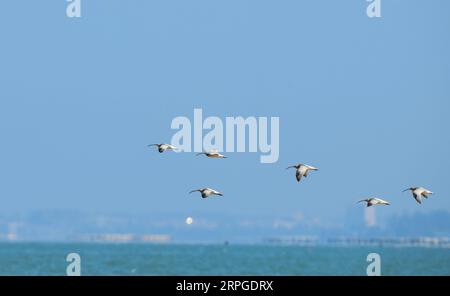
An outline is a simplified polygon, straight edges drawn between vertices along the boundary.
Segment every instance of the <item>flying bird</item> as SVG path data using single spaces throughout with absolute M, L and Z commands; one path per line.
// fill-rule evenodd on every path
M 196 156 L 203 155 L 204 155 L 210 158 L 227 158 L 227 157 L 219 153 L 218 150 L 210 150 L 212 151 L 197 153 Z
M 202 189 L 198 189 L 190 191 L 189 193 L 198 192 L 202 193 L 201 194 L 202 198 L 208 198 L 210 196 L 214 195 L 223 196 L 223 194 L 213 189 L 209 188 L 204 188 Z
M 432 194 L 434 193 L 422 187 L 411 187 L 406 189 L 402 192 L 411 191 L 413 196 L 418 203 L 421 204 L 422 202 L 422 197 L 427 198 L 429 197 L 427 196 Z
M 390 205 L 390 203 L 386 201 L 379 198 L 366 198 L 368 199 L 364 199 L 357 202 L 359 203 L 362 202 L 366 202 L 368 207 L 376 205 Z
M 178 148 L 174 146 L 169 144 L 164 144 L 164 143 L 162 144 L 151 144 L 146 146 L 150 147 L 155 146 L 157 147 L 159 152 L 162 153 L 166 151 L 167 150 L 175 150 Z
M 307 177 L 310 170 L 311 171 L 316 171 L 319 169 L 317 168 L 309 165 L 303 164 L 299 164 L 291 166 L 285 169 L 294 168 L 296 169 L 296 178 L 299 183 L 302 177 Z

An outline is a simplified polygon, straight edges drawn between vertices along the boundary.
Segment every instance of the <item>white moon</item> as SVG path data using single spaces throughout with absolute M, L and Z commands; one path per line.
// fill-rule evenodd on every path
M 189 218 L 186 218 L 186 224 L 190 225 L 191 224 L 193 223 L 193 219 L 191 217 L 187 217 Z

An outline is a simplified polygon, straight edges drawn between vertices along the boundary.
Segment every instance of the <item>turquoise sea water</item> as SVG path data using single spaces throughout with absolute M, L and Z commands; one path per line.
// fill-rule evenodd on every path
M 81 256 L 81 275 L 365 275 L 367 265 L 366 258 L 368 253 L 375 252 L 381 255 L 381 269 L 383 275 L 450 275 L 450 249 L 436 248 L 348 247 L 317 246 L 313 247 L 266 245 L 191 245 L 171 244 L 163 245 L 141 244 L 94 244 L 36 243 L 0 243 L 0 275 L 65 275 L 67 264 L 66 259 L 67 253 L 76 252 Z

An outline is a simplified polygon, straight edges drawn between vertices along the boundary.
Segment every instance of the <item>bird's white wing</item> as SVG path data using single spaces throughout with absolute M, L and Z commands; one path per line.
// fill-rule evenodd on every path
M 413 194 L 413 195 L 416 201 L 420 204 L 422 203 L 422 197 L 421 196 L 414 193 Z
M 315 167 L 310 165 L 305 165 L 308 169 L 313 170 L 317 170 L 319 169 Z
M 307 175 L 308 167 L 306 166 L 302 166 L 297 170 L 302 174 L 300 175 L 305 176 L 306 173 Z
M 389 202 L 385 200 L 378 198 L 373 199 L 378 203 L 381 204 L 389 204 Z
M 296 178 L 299 183 L 301 179 L 303 175 L 303 174 L 300 169 L 297 169 L 296 172 Z

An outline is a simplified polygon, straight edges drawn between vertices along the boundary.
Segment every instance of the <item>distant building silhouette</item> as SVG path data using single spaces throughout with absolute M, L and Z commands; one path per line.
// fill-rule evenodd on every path
M 8 231 L 6 236 L 7 240 L 12 241 L 14 241 L 18 239 L 17 230 L 19 225 L 17 224 L 19 223 L 8 223 Z
M 364 213 L 364 218 L 365 226 L 368 227 L 375 227 L 376 225 L 376 211 L 375 207 L 366 207 Z

